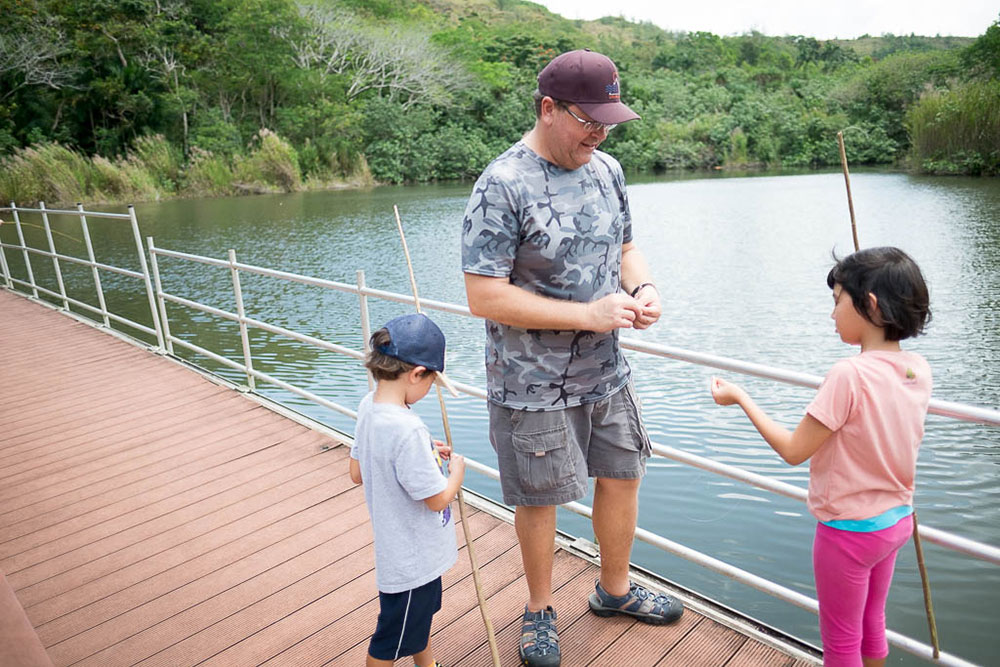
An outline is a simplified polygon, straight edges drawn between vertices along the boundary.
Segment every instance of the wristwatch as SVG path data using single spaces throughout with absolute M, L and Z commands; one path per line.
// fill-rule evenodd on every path
M 630 296 L 634 298 L 644 287 L 649 286 L 656 288 L 655 284 L 651 282 L 643 282 L 637 286 L 631 291 Z

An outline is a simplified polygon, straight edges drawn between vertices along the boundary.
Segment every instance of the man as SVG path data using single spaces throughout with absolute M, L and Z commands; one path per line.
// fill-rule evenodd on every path
M 588 477 L 595 477 L 593 525 L 601 549 L 601 574 L 589 602 L 592 612 L 606 617 L 620 612 L 650 623 L 668 623 L 680 617 L 683 608 L 678 600 L 649 592 L 629 582 L 630 551 L 636 522 L 638 488 L 651 447 L 640 418 L 629 367 L 618 344 L 619 328 L 647 328 L 660 318 L 660 299 L 644 257 L 634 243 L 623 172 L 617 160 L 597 149 L 614 126 L 640 117 L 620 101 L 617 67 L 605 56 L 585 49 L 557 55 L 540 73 L 535 98 L 536 122 L 525 136 L 488 166 L 475 185 L 463 222 L 462 257 L 470 311 L 487 319 L 486 363 L 491 443 L 497 452 L 504 502 L 515 506 L 515 523 L 529 590 L 519 649 L 523 665 L 550 667 L 561 662 L 551 583 L 557 505 L 582 498 L 588 490 Z

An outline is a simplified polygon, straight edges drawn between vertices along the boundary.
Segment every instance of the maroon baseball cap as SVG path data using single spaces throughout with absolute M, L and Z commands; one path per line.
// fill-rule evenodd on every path
M 574 103 L 592 119 L 601 123 L 616 124 L 640 118 L 641 117 L 620 101 L 620 92 L 618 72 L 613 62 L 605 55 L 586 49 L 565 52 L 555 58 L 538 74 L 538 89 L 541 94 L 557 100 Z

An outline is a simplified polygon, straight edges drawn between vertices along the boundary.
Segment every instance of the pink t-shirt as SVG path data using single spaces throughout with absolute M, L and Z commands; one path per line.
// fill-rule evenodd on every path
M 833 432 L 811 458 L 808 503 L 809 511 L 820 521 L 868 519 L 897 506 L 912 504 L 917 453 L 924 431 L 924 424 L 932 387 L 931 371 L 925 359 L 916 353 L 899 351 L 870 351 L 836 362 L 827 375 L 806 411 Z

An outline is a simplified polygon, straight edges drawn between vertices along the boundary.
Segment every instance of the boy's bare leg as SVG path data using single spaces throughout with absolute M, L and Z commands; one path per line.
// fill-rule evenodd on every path
M 886 658 L 868 658 L 862 657 L 862 662 L 864 667 L 884 667 L 886 663 Z
M 392 667 L 395 661 L 387 660 L 382 660 L 374 658 L 370 654 L 366 654 L 366 667 Z
M 556 528 L 556 506 L 516 506 L 515 511 L 515 527 L 518 539 L 529 592 L 528 609 L 533 612 L 544 609 L 552 603 L 551 589 L 553 558 Z
M 428 637 L 427 645 L 425 649 L 413 655 L 413 662 L 419 667 L 435 667 L 435 661 L 432 650 L 430 637 Z
M 601 560 L 600 583 L 605 592 L 614 596 L 623 596 L 629 592 L 629 567 L 631 550 L 637 518 L 639 479 L 620 479 L 598 478 L 595 483 L 594 502 L 592 519 L 595 534 L 598 540 Z

